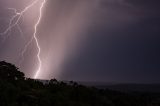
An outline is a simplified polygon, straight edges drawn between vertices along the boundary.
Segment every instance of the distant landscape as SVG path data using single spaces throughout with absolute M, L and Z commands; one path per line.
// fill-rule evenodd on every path
M 117 91 L 128 92 L 147 92 L 156 93 L 160 93 L 160 85 L 159 83 L 155 84 L 145 84 L 141 83 L 143 84 L 128 83 L 120 83 L 104 82 L 93 82 L 89 81 L 91 82 L 83 81 L 76 81 L 77 83 L 82 85 L 90 87 L 94 87 L 98 89 L 109 89 Z M 49 80 L 37 80 L 45 84 L 49 83 Z M 62 82 L 68 83 L 71 81 L 64 81 Z
M 159 83 L 155 84 L 145 84 L 141 83 L 143 84 L 129 83 L 113 83 L 109 82 L 111 83 L 99 82 L 78 82 L 78 83 L 88 86 L 93 86 L 100 89 L 106 89 L 106 88 L 119 91 L 130 92 L 135 92 L 133 91 L 138 92 L 151 92 L 160 93 L 160 85 Z

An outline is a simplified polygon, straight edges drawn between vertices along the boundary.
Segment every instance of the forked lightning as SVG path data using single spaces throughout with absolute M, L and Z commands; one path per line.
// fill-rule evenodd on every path
M 14 8 L 7 8 L 14 11 L 14 14 L 9 21 L 9 24 L 5 31 L 2 33 L 0 33 L 1 36 L 3 37 L 4 41 L 8 38 L 10 34 L 9 34 L 13 28 L 17 27 L 21 35 L 23 35 L 21 28 L 19 25 L 20 21 L 22 18 L 22 17 L 24 14 L 25 13 L 31 9 L 31 7 L 35 6 L 40 0 L 36 0 L 34 1 L 29 5 L 24 8 L 21 12 L 16 12 L 18 11 Z M 39 15 L 36 23 L 34 27 L 34 32 L 32 38 L 31 37 L 30 41 L 28 41 L 23 50 L 21 54 L 22 58 L 21 62 L 20 63 L 24 60 L 24 54 L 27 50 L 28 46 L 32 43 L 33 40 L 35 40 L 38 51 L 37 54 L 38 63 L 38 67 L 34 76 L 32 76 L 36 79 L 38 76 L 41 70 L 42 62 L 40 56 L 41 49 L 39 43 L 38 39 L 36 33 L 37 35 L 37 28 L 41 20 L 42 16 L 42 11 L 44 6 L 46 2 L 46 0 L 42 0 L 41 5 L 39 9 Z

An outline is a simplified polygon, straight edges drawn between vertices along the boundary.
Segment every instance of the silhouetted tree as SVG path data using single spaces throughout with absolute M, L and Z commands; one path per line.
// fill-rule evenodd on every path
M 4 61 L 1 61 L 0 64 L 0 79 L 3 80 L 11 80 L 9 81 L 18 80 L 24 80 L 25 76 L 24 78 L 24 73 L 20 72 L 16 66 L 12 64 L 8 63 Z
M 54 78 L 55 79 L 51 79 L 49 82 L 50 85 L 54 84 L 58 84 L 58 81 Z

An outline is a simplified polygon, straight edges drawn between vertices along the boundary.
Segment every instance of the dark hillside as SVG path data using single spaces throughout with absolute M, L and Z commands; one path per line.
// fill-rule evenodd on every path
M 153 95 L 149 93 L 130 93 L 120 92 L 112 90 L 106 89 L 99 89 L 92 87 L 88 87 L 81 85 L 80 85 L 75 82 L 71 81 L 69 83 L 61 82 L 63 81 L 58 81 L 55 79 L 50 80 L 48 84 L 43 84 L 42 82 L 38 81 L 32 79 L 24 78 L 24 74 L 18 70 L 15 66 L 9 63 L 7 63 L 3 61 L 4 62 L 0 62 L 0 106 L 160 106 L 160 94 L 154 95 Z

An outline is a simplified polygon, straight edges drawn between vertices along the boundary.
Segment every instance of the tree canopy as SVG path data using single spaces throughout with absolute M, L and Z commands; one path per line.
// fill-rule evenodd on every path
M 48 83 L 44 83 L 41 81 L 28 78 L 24 78 L 24 73 L 20 72 L 18 68 L 14 65 L 6 62 L 1 60 L 0 65 L 0 106 L 160 106 L 160 100 L 159 102 L 160 94 L 140 93 L 131 93 L 133 92 L 128 93 L 110 90 L 108 89 L 98 89 L 94 87 L 87 87 L 79 84 L 73 81 L 69 81 L 68 83 L 62 82 L 64 81 L 59 81 L 55 79 L 51 79 Z
M 0 64 L 0 79 L 3 80 L 8 80 L 12 81 L 17 80 L 24 80 L 24 73 L 20 72 L 16 66 L 10 63 L 4 62 L 6 61 L 1 61 Z

